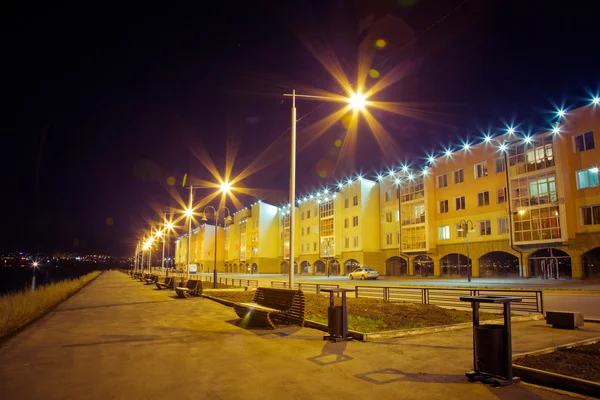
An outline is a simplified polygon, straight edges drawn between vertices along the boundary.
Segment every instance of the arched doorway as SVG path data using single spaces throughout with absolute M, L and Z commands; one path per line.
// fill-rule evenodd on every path
M 415 276 L 419 276 L 426 277 L 434 274 L 434 262 L 429 256 L 423 255 L 419 255 L 413 260 L 414 274 Z
M 441 271 L 441 277 L 456 277 L 467 276 L 467 270 L 469 259 L 465 255 L 457 253 L 453 253 L 445 256 L 440 259 Z
M 233 266 L 232 272 L 236 273 L 238 272 L 237 269 L 237 265 L 235 262 Z
M 315 274 L 323 275 L 326 274 L 326 267 L 325 263 L 321 260 L 317 260 L 314 264 L 315 272 Z
M 230 272 L 230 267 L 228 263 L 227 262 L 224 264 L 224 268 L 226 273 Z
M 340 263 L 338 260 L 334 259 L 329 261 L 329 275 L 339 275 L 340 273 Z
M 530 277 L 538 277 L 544 279 L 549 279 L 570 278 L 572 274 L 571 265 L 571 257 L 565 252 L 561 250 L 553 248 L 539 249 L 533 253 L 528 257 Z
M 253 263 L 251 267 L 251 274 L 256 274 L 258 271 L 258 265 L 255 263 Z
M 398 256 L 389 258 L 386 262 L 386 276 L 406 276 L 408 272 L 407 269 L 407 265 L 406 260 Z
M 345 273 L 346 275 L 352 272 L 360 267 L 361 265 L 357 260 L 353 259 L 348 259 L 344 264 L 345 269 Z M 334 274 L 332 273 L 332 275 L 336 275 Z
M 289 263 L 286 261 L 285 261 L 281 263 L 281 273 L 284 274 L 289 274 Z M 298 266 L 297 262 L 294 262 L 294 274 L 298 274 Z
M 519 277 L 519 259 L 515 256 L 509 253 L 501 251 L 488 252 L 479 259 L 479 276 L 482 278 L 512 278 Z
M 311 269 L 311 265 L 308 261 L 304 261 L 300 264 L 301 268 L 301 273 L 304 274 L 310 274 L 312 273 Z
M 590 250 L 582 255 L 582 262 L 584 277 L 587 278 L 600 278 L 600 247 Z

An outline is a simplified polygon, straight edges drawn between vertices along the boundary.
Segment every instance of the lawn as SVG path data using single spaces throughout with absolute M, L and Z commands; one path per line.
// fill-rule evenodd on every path
M 222 283 L 217 283 L 217 289 L 242 289 L 243 287 L 236 286 L 226 285 Z M 202 285 L 203 289 L 213 289 L 213 282 L 202 281 Z
M 598 343 L 557 350 L 551 353 L 525 356 L 514 361 L 515 364 L 569 376 L 595 382 L 600 382 L 600 341 Z
M 454 324 L 472 321 L 471 312 L 466 311 L 442 308 L 438 306 L 407 303 L 393 303 L 380 300 L 363 298 L 348 298 L 349 329 L 366 333 L 373 332 L 419 328 Z M 306 302 L 306 319 L 327 324 L 327 309 L 329 305 L 329 297 L 323 295 L 305 294 Z M 212 296 L 235 302 L 247 302 L 252 301 L 255 292 L 241 292 L 221 292 L 209 293 Z M 480 313 L 480 319 L 486 320 L 502 317 L 497 314 L 485 313 Z M 337 305 L 341 300 L 336 300 Z
M 66 280 L 39 287 L 34 291 L 25 291 L 0 297 L 0 337 L 1 337 L 20 328 L 67 298 L 101 273 L 97 271 L 85 275 L 79 278 L 71 280 Z

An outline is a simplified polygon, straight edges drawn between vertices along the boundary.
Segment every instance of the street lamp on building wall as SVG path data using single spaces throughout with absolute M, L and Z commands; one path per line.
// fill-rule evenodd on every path
M 459 225 L 458 232 L 465 232 L 466 243 L 467 255 L 468 260 L 467 261 L 467 272 L 468 282 L 471 282 L 472 271 L 471 270 L 471 262 L 468 237 L 469 232 L 473 232 L 475 231 L 473 222 L 470 220 L 460 220 Z
M 217 232 L 218 225 L 218 221 L 220 213 L 223 210 L 227 211 L 227 215 L 224 219 L 223 224 L 225 228 L 226 223 L 231 223 L 232 219 L 230 215 L 230 211 L 226 206 L 221 207 L 217 210 L 212 206 L 207 206 L 204 210 L 203 215 L 201 220 L 205 223 L 207 221 L 206 214 L 207 209 L 212 209 L 212 213 L 214 220 L 214 255 L 213 278 L 213 288 L 217 288 L 217 267 L 216 269 L 217 261 L 217 242 L 218 230 Z

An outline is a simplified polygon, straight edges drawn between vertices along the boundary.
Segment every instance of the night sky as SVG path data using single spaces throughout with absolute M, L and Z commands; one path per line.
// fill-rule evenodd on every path
M 313 87 L 341 94 L 340 88 L 307 48 L 307 43 L 334 53 L 351 82 L 355 80 L 360 41 L 384 38 L 388 47 L 377 51 L 373 63 L 383 75 L 401 63 L 406 76 L 377 96 L 380 100 L 410 102 L 428 111 L 427 122 L 383 112 L 373 113 L 400 145 L 401 153 L 396 160 L 385 159 L 367 127 L 360 125 L 355 167 L 346 163 L 333 172 L 330 167 L 336 156 L 335 139 L 343 138 L 344 128 L 340 122 L 298 154 L 298 195 L 361 169 L 366 175 L 401 161 L 419 162 L 426 151 L 480 135 L 476 128 L 491 125 L 497 132 L 502 126 L 502 118 L 541 127 L 553 101 L 570 106 L 583 103 L 587 90 L 597 92 L 600 76 L 600 41 L 593 1 L 489 0 L 314 1 L 205 2 L 192 8 L 167 4 L 159 7 L 101 3 L 53 7 L 29 3 L 2 10 L 1 94 L 4 98 L 1 124 L 2 217 L 0 251 L 104 253 L 132 255 L 135 241 L 157 205 L 175 206 L 169 189 L 187 196 L 181 184 L 183 176 L 213 180 L 195 156 L 202 149 L 210 154 L 219 169 L 224 169 L 226 143 L 238 144 L 234 173 L 258 158 L 265 167 L 242 182 L 247 187 L 270 189 L 260 195 L 273 204 L 285 200 L 288 182 L 289 101 L 281 96 L 293 88 L 308 93 Z M 336 110 L 340 105 L 326 103 L 298 123 L 298 144 L 306 143 L 302 129 Z M 314 110 L 320 103 L 299 101 L 298 117 Z M 324 179 L 317 175 L 324 165 L 329 175 Z M 170 175 L 176 179 L 172 188 L 165 183 Z

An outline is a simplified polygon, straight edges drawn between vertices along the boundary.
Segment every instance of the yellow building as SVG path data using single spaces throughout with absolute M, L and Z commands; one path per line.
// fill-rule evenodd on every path
M 583 278 L 600 275 L 600 186 L 598 176 L 600 150 L 596 145 L 600 128 L 600 103 L 569 111 L 545 132 L 525 134 L 516 127 L 499 136 L 486 136 L 478 142 L 465 142 L 429 159 L 425 166 L 417 168 L 407 165 L 378 176 L 376 181 L 359 176 L 307 195 L 298 196 L 295 211 L 295 272 L 304 275 L 345 275 L 361 265 L 367 265 L 386 275 L 465 277 L 470 265 L 473 277 L 566 277 Z M 285 273 L 289 272 L 290 205 L 278 207 L 258 202 L 235 213 L 233 224 L 225 228 L 223 239 L 219 238 L 224 262 L 218 270 L 235 273 Z M 205 232 L 199 230 L 192 241 L 193 261 L 201 267 L 209 264 Z M 178 266 L 186 264 L 187 236 L 177 240 L 175 259 Z

